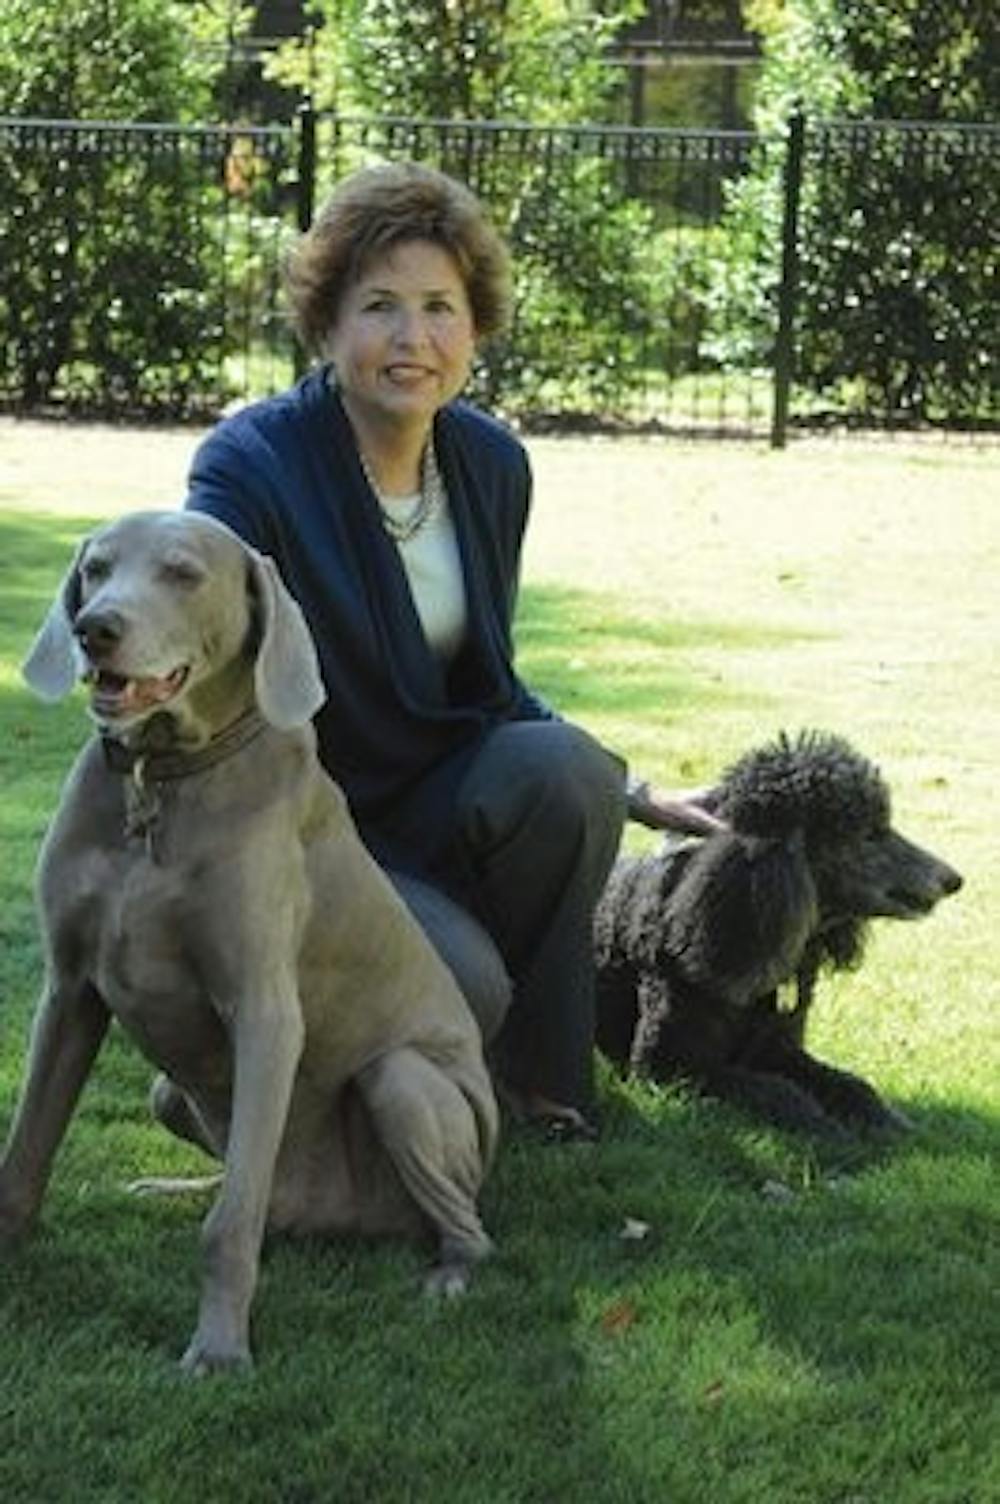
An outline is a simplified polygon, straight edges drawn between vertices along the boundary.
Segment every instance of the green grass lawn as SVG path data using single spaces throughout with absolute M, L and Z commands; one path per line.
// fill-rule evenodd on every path
M 422 1255 L 406 1247 L 275 1243 L 267 1256 L 253 1316 L 258 1367 L 252 1379 L 183 1382 L 175 1367 L 194 1322 L 199 1282 L 199 1200 L 136 1201 L 122 1187 L 133 1175 L 201 1171 L 205 1162 L 151 1126 L 144 1102 L 150 1072 L 120 1035 L 112 1036 L 66 1140 L 37 1236 L 0 1270 L 0 1498 L 7 1504 L 228 1504 L 750 1504 L 992 1504 L 999 1498 L 1000 954 L 995 782 L 1000 761 L 1000 657 L 997 652 L 1000 492 L 996 452 L 958 447 L 802 445 L 786 453 L 659 443 L 533 440 L 537 502 L 525 562 L 519 648 L 524 675 L 555 703 L 668 786 L 704 782 L 752 742 L 807 725 L 840 731 L 880 764 L 893 785 L 898 826 L 963 870 L 967 887 L 924 924 L 876 930 L 862 972 L 822 986 L 811 1040 L 819 1053 L 867 1075 L 916 1121 L 915 1135 L 887 1153 L 864 1147 L 837 1158 L 680 1091 L 632 1087 L 601 1077 L 607 1131 L 599 1146 L 552 1149 L 510 1136 L 483 1197 L 499 1253 L 462 1304 L 430 1305 L 419 1296 Z M 33 857 L 73 751 L 86 733 L 80 703 L 46 709 L 21 688 L 16 669 L 78 538 L 92 520 L 130 506 L 174 503 L 195 436 L 0 423 L 0 933 L 0 1126 L 12 1109 L 40 969 L 30 891 Z M 649 1223 L 647 1238 L 623 1239 L 626 1217 Z

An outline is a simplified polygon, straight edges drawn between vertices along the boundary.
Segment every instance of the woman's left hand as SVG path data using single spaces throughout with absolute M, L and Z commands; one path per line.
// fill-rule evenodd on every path
M 628 792 L 628 816 L 651 829 L 669 831 L 686 835 L 705 836 L 729 829 L 728 823 L 712 812 L 713 790 L 707 789 L 676 792 L 665 791 L 643 782 L 630 784 Z

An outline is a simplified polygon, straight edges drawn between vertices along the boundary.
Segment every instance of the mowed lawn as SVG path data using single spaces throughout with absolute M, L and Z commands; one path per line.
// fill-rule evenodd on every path
M 804 443 L 781 455 L 742 446 L 531 439 L 537 502 L 525 557 L 518 645 L 525 677 L 655 780 L 677 787 L 709 781 L 732 757 L 782 728 L 825 727 L 845 735 L 882 766 L 893 787 L 897 825 L 963 871 L 966 887 L 923 924 L 876 929 L 861 972 L 821 985 L 811 1039 L 817 1052 L 866 1075 L 916 1122 L 914 1135 L 889 1151 L 862 1144 L 836 1157 L 685 1092 L 622 1085 L 601 1071 L 606 1130 L 599 1146 L 551 1149 L 511 1133 L 483 1197 L 499 1253 L 462 1304 L 430 1305 L 419 1296 L 422 1253 L 405 1247 L 276 1243 L 268 1252 L 255 1307 L 256 1372 L 251 1379 L 185 1383 L 175 1369 L 195 1318 L 203 1200 L 139 1201 L 123 1189 L 133 1175 L 203 1171 L 206 1163 L 150 1125 L 144 1105 L 150 1070 L 115 1033 L 70 1127 L 36 1237 L 0 1264 L 0 1497 L 8 1504 L 188 1504 L 320 1504 L 991 1504 L 1000 1497 L 1000 1179 L 1000 882 L 995 851 L 1000 732 L 1000 451 L 957 443 Z M 34 853 L 85 725 L 79 698 L 54 709 L 31 700 L 16 670 L 78 539 L 94 521 L 137 506 L 175 506 L 197 434 L 0 421 L 0 1130 L 12 1111 L 40 969 L 30 890 Z M 628 1218 L 648 1225 L 646 1237 L 622 1237 Z

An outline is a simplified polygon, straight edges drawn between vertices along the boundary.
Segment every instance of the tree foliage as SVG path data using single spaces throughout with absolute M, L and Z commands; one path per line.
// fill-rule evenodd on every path
M 1000 102 L 1000 50 L 996 46 L 996 8 L 993 0 L 898 0 L 744 0 L 748 21 L 764 43 L 764 69 L 757 97 L 756 118 L 762 129 L 783 121 L 795 100 L 802 100 L 812 115 L 842 114 L 855 118 L 960 123 L 996 121 Z
M 170 0 L 6 0 L 0 8 L 0 97 L 7 115 L 139 121 L 204 119 L 211 109 L 213 82 L 219 67 L 218 49 L 230 29 L 245 19 L 239 6 Z
M 867 406 L 876 399 L 890 419 L 926 419 L 943 413 L 977 416 L 997 401 L 996 335 L 990 246 L 1000 206 L 996 140 L 948 127 L 996 119 L 998 100 L 994 0 L 967 0 L 962 6 L 929 0 L 749 0 L 749 19 L 765 40 L 765 59 L 757 122 L 765 133 L 783 129 L 793 108 L 801 104 L 809 122 L 801 212 L 801 258 L 797 378 L 816 392 L 840 391 Z M 732 247 L 754 232 L 775 244 L 781 221 L 780 152 L 761 152 L 756 171 L 733 191 L 728 220 Z M 774 326 L 774 267 L 734 266 L 731 255 L 721 270 L 745 283 L 744 315 L 717 340 L 721 349 L 762 361 Z M 884 123 L 873 127 L 824 124 L 824 117 Z
M 997 47 L 997 11 L 993 0 L 891 0 L 841 0 L 844 56 L 874 118 L 974 123 L 995 120 L 1000 109 L 1000 51 Z
M 178 131 L 134 133 L 126 151 L 122 138 L 96 127 L 90 132 L 11 125 L 4 128 L 4 149 L 0 156 L 0 331 L 3 337 L 0 383 L 31 406 L 61 395 L 112 407 L 142 407 L 170 395 L 179 409 L 198 406 L 219 383 L 220 307 L 226 276 L 220 240 L 224 206 L 221 160 L 205 162 L 206 141 Z M 234 7 L 176 3 L 172 0 L 5 0 L 0 12 L 0 94 L 10 115 L 138 123 L 200 121 L 211 110 L 213 78 L 225 54 L 211 45 L 237 16 Z
M 545 393 L 573 367 L 581 401 L 610 406 L 631 384 L 629 365 L 637 356 L 650 315 L 649 215 L 642 205 L 628 202 L 615 167 L 577 150 L 559 127 L 607 118 L 610 94 L 621 82 L 606 60 L 607 43 L 642 7 L 636 0 L 601 5 L 592 0 L 342 0 L 318 0 L 311 9 L 322 23 L 313 48 L 290 48 L 279 63 L 282 78 L 311 86 L 316 104 L 344 116 L 397 116 L 422 121 L 525 121 L 552 127 L 550 159 L 520 153 L 512 133 L 496 132 L 494 149 L 469 157 L 429 131 L 379 138 L 386 153 L 424 154 L 478 191 L 513 248 L 515 271 L 515 313 L 511 337 L 487 350 L 477 377 L 479 394 L 494 402 L 545 405 Z M 338 152 L 338 174 L 379 153 L 370 134 L 367 155 Z
M 318 26 L 310 43 L 292 43 L 283 50 L 275 70 L 308 91 L 320 109 L 423 117 L 577 122 L 604 118 L 608 95 L 619 83 L 606 61 L 606 48 L 624 24 L 642 11 L 642 0 L 481 0 L 315 0 L 306 8 Z

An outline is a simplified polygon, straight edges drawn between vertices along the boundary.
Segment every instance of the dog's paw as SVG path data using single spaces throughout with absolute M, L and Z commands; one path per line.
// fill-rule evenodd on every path
M 202 1379 L 215 1374 L 250 1373 L 253 1368 L 253 1360 L 248 1347 L 242 1343 L 229 1344 L 206 1340 L 197 1331 L 180 1362 L 180 1369 L 186 1377 Z
M 857 1130 L 876 1137 L 899 1138 L 916 1132 L 916 1125 L 906 1114 L 879 1099 L 876 1107 L 869 1106 L 864 1116 L 854 1116 L 851 1121 L 852 1126 Z
M 431 1269 L 425 1279 L 423 1288 L 425 1295 L 433 1299 L 453 1299 L 463 1296 L 468 1290 L 471 1278 L 471 1267 L 466 1263 L 444 1262 Z
M 902 1112 L 886 1102 L 868 1082 L 850 1073 L 825 1066 L 824 1087 L 824 1106 L 852 1132 L 877 1137 L 899 1136 L 913 1131 L 915 1125 Z

